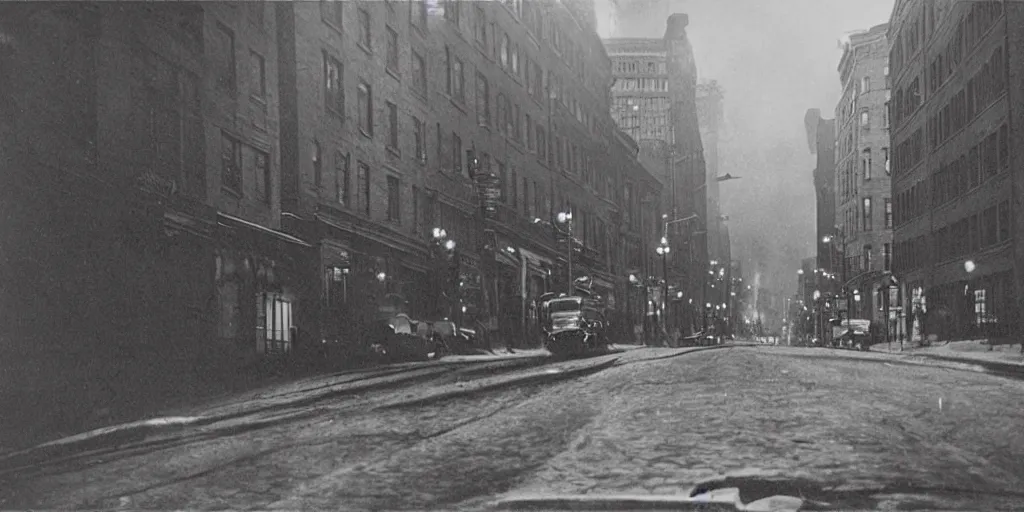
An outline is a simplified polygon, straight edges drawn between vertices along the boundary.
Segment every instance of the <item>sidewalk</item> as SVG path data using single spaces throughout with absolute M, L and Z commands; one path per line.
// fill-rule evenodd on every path
M 923 356 L 935 358 L 968 362 L 989 363 L 1004 365 L 1016 365 L 1024 368 L 1024 357 L 1021 353 L 1021 344 L 1010 344 L 988 345 L 985 340 L 966 340 L 962 341 L 940 342 L 931 346 L 921 347 L 912 347 L 906 342 L 901 352 L 899 342 L 893 342 L 891 351 L 888 344 L 882 343 L 870 346 L 871 351 L 907 355 Z

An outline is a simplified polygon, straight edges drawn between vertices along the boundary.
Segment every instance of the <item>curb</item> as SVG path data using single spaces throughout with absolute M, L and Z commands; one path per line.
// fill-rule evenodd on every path
M 306 405 L 337 396 L 357 393 L 435 378 L 448 372 L 450 368 L 434 366 L 434 367 L 412 369 L 410 375 L 391 378 L 394 374 L 355 380 L 361 384 L 324 391 L 297 399 L 215 414 L 191 416 L 159 417 L 100 428 L 47 442 L 25 449 L 0 455 L 0 474 L 6 473 L 8 469 L 41 463 L 49 459 L 65 456 L 72 456 L 89 450 L 116 446 L 140 440 L 154 434 L 178 431 L 191 427 L 203 426 L 251 415 Z M 342 387 L 353 382 L 349 381 L 337 384 Z M 378 382 L 370 382 L 378 378 L 387 378 Z
M 617 357 L 606 361 L 564 371 L 536 373 L 486 384 L 481 386 L 468 389 L 449 389 L 427 396 L 405 400 L 400 400 L 378 406 L 374 409 L 390 409 L 421 406 L 444 401 L 459 397 L 470 396 L 512 386 L 556 382 L 599 372 L 617 364 L 619 360 Z

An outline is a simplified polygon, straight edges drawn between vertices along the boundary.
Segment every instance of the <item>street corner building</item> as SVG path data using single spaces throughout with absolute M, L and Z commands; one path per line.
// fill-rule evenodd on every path
M 448 2 L 315 2 L 5 3 L 0 8 L 0 154 L 3 165 L 3 303 L 9 319 L 2 340 L 4 374 L 0 402 L 10 413 L 0 432 L 30 436 L 74 430 L 144 413 L 153 407 L 245 385 L 260 365 L 319 359 L 323 343 L 342 347 L 340 365 L 358 358 L 370 326 L 402 312 L 415 318 L 486 322 L 519 344 L 538 344 L 537 300 L 581 278 L 624 320 L 633 303 L 624 300 L 634 289 L 629 270 L 639 267 L 636 232 L 661 187 L 640 162 L 637 145 L 618 129 L 610 113 L 611 63 L 598 36 L 591 3 L 542 1 Z M 557 213 L 572 212 L 573 237 L 558 236 Z
M 851 35 L 843 46 L 843 53 L 838 66 L 842 94 L 835 110 L 835 149 L 834 202 L 836 231 L 827 233 L 832 241 L 826 247 L 831 257 L 830 267 L 839 262 L 838 279 L 829 279 L 840 287 L 833 291 L 842 295 L 836 306 L 846 312 L 844 318 L 865 320 L 884 326 L 883 301 L 888 300 L 888 294 L 880 288 L 891 273 L 893 209 L 890 197 L 889 114 L 887 107 L 890 98 L 887 32 L 887 25 L 883 24 Z
M 891 84 L 892 195 L 894 203 L 894 273 L 900 281 L 901 323 L 907 338 L 916 341 L 933 334 L 942 338 L 1019 338 L 1022 246 L 1020 209 L 1021 175 L 1009 171 L 1018 167 L 1024 135 L 1009 126 L 1023 114 L 1020 88 L 1013 79 L 1022 73 L 1020 56 L 1024 45 L 1024 4 L 993 1 L 951 3 L 897 0 L 888 27 Z

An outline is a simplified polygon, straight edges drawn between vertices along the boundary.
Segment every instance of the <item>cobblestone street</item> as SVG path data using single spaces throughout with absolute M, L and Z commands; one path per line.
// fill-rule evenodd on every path
M 576 494 L 686 494 L 696 482 L 723 477 L 776 480 L 779 488 L 850 508 L 872 508 L 899 495 L 926 494 L 950 508 L 987 510 L 1024 499 L 1018 492 L 1024 472 L 1024 439 L 1017 428 L 1024 423 L 1024 382 L 991 376 L 968 365 L 902 361 L 888 355 L 777 347 L 737 347 L 687 353 L 668 349 L 649 349 L 603 357 L 618 360 L 612 368 L 558 383 L 532 383 L 420 405 L 396 401 L 458 383 L 434 382 L 396 390 L 376 390 L 349 397 L 330 397 L 302 407 L 253 417 L 242 417 L 51 466 L 5 476 L 2 508 L 247 509 L 481 509 L 497 498 L 537 493 Z M 582 361 L 558 363 L 563 369 Z

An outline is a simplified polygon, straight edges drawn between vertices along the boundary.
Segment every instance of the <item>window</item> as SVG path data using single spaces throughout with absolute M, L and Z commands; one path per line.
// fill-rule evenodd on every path
M 500 63 L 502 68 L 508 68 L 511 59 L 510 55 L 511 47 L 511 43 L 508 34 L 504 34 L 502 38 L 500 50 Z
M 888 271 L 892 270 L 891 266 L 892 262 L 891 243 L 883 243 L 883 270 Z
M 985 210 L 982 215 L 983 233 L 982 246 L 987 247 L 998 243 L 998 226 L 997 207 L 993 206 Z
M 489 94 L 489 85 L 485 76 L 478 72 L 476 78 L 476 105 L 478 125 L 483 126 L 490 126 Z
M 545 130 L 541 124 L 538 124 L 536 128 L 537 148 L 538 156 L 541 161 L 546 161 L 547 157 L 547 135 Z
M 343 2 L 340 0 L 321 0 L 320 5 L 322 19 L 338 28 L 343 27 Z
M 386 104 L 388 113 L 388 147 L 393 150 L 397 150 L 398 148 L 399 129 L 398 122 L 398 112 L 397 105 L 388 101 Z
M 387 214 L 387 220 L 397 223 L 400 223 L 401 219 L 401 205 L 400 182 L 398 178 L 393 176 L 388 176 L 387 179 L 388 197 Z
M 387 45 L 386 66 L 387 70 L 397 75 L 399 72 L 399 44 L 397 32 L 389 26 L 390 27 L 386 27 L 387 39 Z
M 344 119 L 344 95 L 342 81 L 342 65 L 338 60 L 324 53 L 324 76 L 325 98 L 325 106 L 328 111 L 338 114 Z
M 370 191 L 370 169 L 368 165 L 362 162 L 360 162 L 358 166 L 358 174 L 357 178 L 358 182 L 359 205 L 366 216 L 369 216 L 371 212 Z
M 506 108 L 506 99 L 504 94 L 499 93 L 497 96 L 497 129 L 499 133 L 506 133 L 505 131 L 507 127 L 507 119 L 509 116 L 508 110 Z
M 869 112 L 865 107 L 860 114 L 860 124 L 862 128 L 869 128 Z
M 254 176 L 256 180 L 256 192 L 258 199 L 266 203 L 271 203 L 272 197 L 271 185 L 272 181 L 272 177 L 270 173 L 269 160 L 267 153 L 257 150 L 254 153 Z
M 513 75 L 519 77 L 519 49 L 518 45 L 514 45 L 511 50 L 511 67 Z
M 410 4 L 410 23 L 414 26 L 422 28 L 426 27 L 427 13 L 427 9 L 426 0 L 413 0 Z
M 241 146 L 240 142 L 222 131 L 221 149 L 222 153 L 221 184 L 223 188 L 239 196 L 242 196 L 242 176 L 241 153 Z
M 486 49 L 487 35 L 487 26 L 486 17 L 483 8 L 478 4 L 475 8 L 475 37 L 477 42 Z
M 322 170 L 322 156 L 321 147 L 315 139 L 311 145 L 310 156 L 313 169 L 314 179 L 315 194 L 319 196 L 321 186 L 323 181 Z
M 335 166 L 336 192 L 338 203 L 344 206 L 349 206 L 349 198 L 350 194 L 349 189 L 350 177 L 349 156 L 340 150 L 335 152 L 334 162 Z
M 986 289 L 978 289 L 973 291 L 974 294 L 975 324 L 980 325 L 987 321 L 986 298 Z
M 213 66 L 216 88 L 223 93 L 233 94 L 237 91 L 234 41 L 233 31 L 218 23 L 215 33 L 212 55 Z
M 461 139 L 458 134 L 454 133 L 452 135 L 452 168 L 455 173 L 461 174 L 463 169 L 462 162 L 462 144 Z
M 891 174 L 890 168 L 889 151 L 889 147 L 883 147 L 882 149 L 884 161 L 884 169 L 887 176 Z
M 534 128 L 531 116 L 529 114 L 525 114 L 525 118 L 524 123 L 526 130 L 526 143 L 528 151 L 535 151 Z
M 1008 201 L 1004 201 L 998 204 L 998 222 L 999 226 L 998 241 L 1001 243 L 1011 239 L 1011 230 L 1010 209 Z
M 870 92 L 870 78 L 866 76 L 862 78 L 861 93 L 862 94 Z
M 291 331 L 292 327 L 292 303 L 284 299 L 282 295 L 274 293 L 263 293 L 261 297 L 263 304 L 258 309 L 258 324 L 263 332 L 262 340 L 257 341 L 257 354 L 282 354 L 290 352 L 292 347 Z
M 412 51 L 412 62 L 411 67 L 413 83 L 413 89 L 417 92 L 423 95 L 427 95 L 427 73 L 424 59 L 422 55 L 416 51 Z
M 863 199 L 862 215 L 863 229 L 865 231 L 872 231 L 872 206 L 870 197 L 867 197 Z
M 886 198 L 884 203 L 885 213 L 885 229 L 893 229 L 893 211 L 892 202 L 890 198 Z
M 250 80 L 252 89 L 250 93 L 251 96 L 265 102 L 266 96 L 266 76 L 265 61 L 263 56 L 254 51 L 250 50 Z
M 426 140 L 425 123 L 416 117 L 413 117 L 414 149 L 415 150 L 414 157 L 416 159 L 421 163 L 426 163 Z
M 371 18 L 368 10 L 361 8 L 358 10 L 359 34 L 358 43 L 364 47 L 368 51 L 372 50 L 371 41 Z
M 373 133 L 372 96 L 372 88 L 366 83 L 361 81 L 357 90 L 358 94 L 359 124 L 360 129 L 364 135 L 372 137 Z
M 862 159 L 862 169 L 863 179 L 866 181 L 870 181 L 872 177 L 872 169 L 871 152 L 870 148 L 866 148 L 863 152 Z
M 464 85 L 464 74 L 463 63 L 459 58 L 451 55 L 450 50 L 447 55 L 448 79 L 448 92 L 451 97 L 457 100 L 461 103 L 465 102 Z
M 529 217 L 531 214 L 531 210 L 532 204 L 530 200 L 529 185 L 529 180 L 525 177 L 523 177 L 521 186 L 522 200 L 523 210 L 522 208 L 523 215 Z

